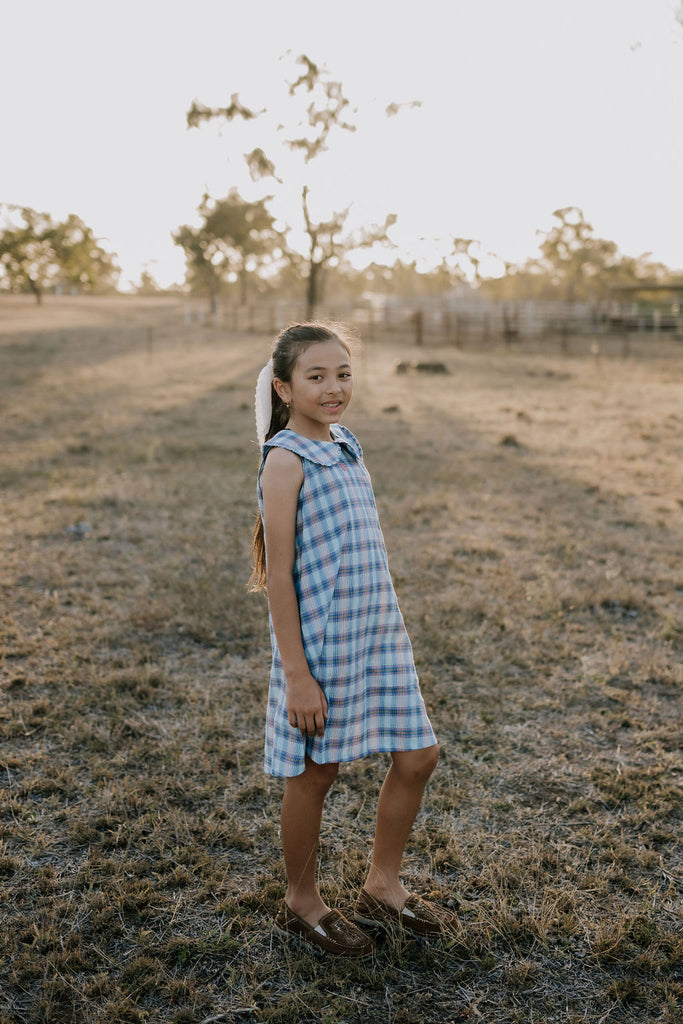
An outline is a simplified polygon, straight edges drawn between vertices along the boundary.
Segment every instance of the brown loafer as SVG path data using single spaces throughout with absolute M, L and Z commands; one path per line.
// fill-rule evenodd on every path
M 333 910 L 324 915 L 316 926 L 311 925 L 292 911 L 283 900 L 274 922 L 274 931 L 283 937 L 295 936 L 324 951 L 335 955 L 360 958 L 372 955 L 375 949 L 375 944 L 372 939 L 344 917 L 339 911 Z
M 354 909 L 354 921 L 367 926 L 387 929 L 398 926 L 415 936 L 427 938 L 454 934 L 462 928 L 456 915 L 442 908 L 437 907 L 415 895 L 410 895 L 400 910 L 385 903 L 362 888 Z

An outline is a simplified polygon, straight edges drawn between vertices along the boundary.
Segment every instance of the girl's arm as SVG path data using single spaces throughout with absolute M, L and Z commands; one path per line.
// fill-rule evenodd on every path
M 288 718 L 290 725 L 311 736 L 323 736 L 328 709 L 326 698 L 319 684 L 312 676 L 306 659 L 302 637 L 298 603 L 293 576 L 295 557 L 296 516 L 299 491 L 303 482 L 303 471 L 300 458 L 286 449 L 274 448 L 269 453 L 262 472 L 261 482 L 263 499 L 266 558 L 267 591 L 273 626 L 285 674 Z

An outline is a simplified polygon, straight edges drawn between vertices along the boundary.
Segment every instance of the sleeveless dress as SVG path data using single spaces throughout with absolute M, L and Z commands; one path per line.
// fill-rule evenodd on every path
M 421 749 L 437 743 L 420 692 L 411 646 L 393 587 L 369 474 L 364 464 L 361 447 L 352 432 L 338 424 L 331 425 L 332 442 L 312 440 L 285 429 L 265 443 L 258 481 L 259 509 L 263 517 L 261 474 L 268 452 L 274 447 L 285 448 L 301 457 L 304 479 L 299 495 L 296 522 L 294 581 L 298 601 L 304 650 L 311 673 L 325 693 L 329 713 L 323 737 L 307 737 L 288 723 L 285 690 L 286 682 L 271 618 L 270 630 L 273 653 L 266 721 L 265 772 L 278 777 L 296 776 L 305 770 L 305 753 L 317 764 L 351 761 L 373 753 Z

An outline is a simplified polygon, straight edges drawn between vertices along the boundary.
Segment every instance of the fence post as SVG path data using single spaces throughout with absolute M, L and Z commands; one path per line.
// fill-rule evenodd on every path
M 367 340 L 371 341 L 374 340 L 375 314 L 374 307 L 372 303 L 370 303 L 368 312 L 369 312 L 367 324 Z
M 422 309 L 419 309 L 415 312 L 414 317 L 416 330 L 415 337 L 415 342 L 416 346 L 420 347 L 423 345 L 424 335 L 424 315 Z
M 631 348 L 630 345 L 630 337 L 628 331 L 628 325 L 625 325 L 622 336 L 622 358 L 627 359 L 630 355 Z
M 446 343 L 449 344 L 451 340 L 451 335 L 452 331 L 451 324 L 451 316 L 448 308 L 444 308 L 441 317 L 442 325 L 442 329 L 445 336 Z
M 560 346 L 563 354 L 567 354 L 569 347 L 568 341 L 569 335 L 569 324 L 566 318 L 563 317 L 560 326 Z

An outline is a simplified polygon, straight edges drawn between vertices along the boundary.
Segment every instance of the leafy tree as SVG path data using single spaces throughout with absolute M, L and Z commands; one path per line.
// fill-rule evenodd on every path
M 141 272 L 139 282 L 135 284 L 131 282 L 137 295 L 146 296 L 158 295 L 162 293 L 163 289 L 159 285 L 152 274 L 147 263 Z
M 39 304 L 42 300 L 43 291 L 58 278 L 60 268 L 54 247 L 56 227 L 49 215 L 24 207 L 19 210 L 20 224 L 7 226 L 0 235 L 0 267 L 11 291 L 16 292 L 31 292 Z
M 547 232 L 540 245 L 541 262 L 561 296 L 568 301 L 595 296 L 606 273 L 618 263 L 618 249 L 615 243 L 594 237 L 594 228 L 586 221 L 582 210 L 576 207 L 566 207 L 554 211 L 553 216 L 558 222 Z
M 485 279 L 481 282 L 479 290 L 482 295 L 495 300 L 537 299 L 537 300 L 557 298 L 557 291 L 546 272 L 541 267 L 538 260 L 528 260 L 524 264 L 518 265 L 505 263 L 505 273 L 502 277 L 493 279 Z
M 501 280 L 482 281 L 482 292 L 492 297 L 510 299 L 523 297 L 534 298 L 557 298 L 567 301 L 595 301 L 607 298 L 619 290 L 630 286 L 666 283 L 668 271 L 664 266 L 651 260 L 649 254 L 634 258 L 623 255 L 615 242 L 597 237 L 591 224 L 587 222 L 581 209 L 577 207 L 566 207 L 554 211 L 555 224 L 541 237 L 539 258 L 529 260 L 520 266 L 506 265 L 506 274 Z
M 397 219 L 393 214 L 388 215 L 382 225 L 376 225 L 356 233 L 345 230 L 350 207 L 345 208 L 327 218 L 317 219 L 312 215 L 309 198 L 310 186 L 304 179 L 300 190 L 302 225 L 307 240 L 304 253 L 292 243 L 287 229 L 283 243 L 283 253 L 306 278 L 306 296 L 307 316 L 311 317 L 320 301 L 322 275 L 325 268 L 336 265 L 343 256 L 353 251 L 388 241 L 387 231 Z M 349 101 L 344 95 L 341 83 L 330 78 L 326 69 L 316 64 L 304 54 L 295 61 L 302 71 L 293 83 L 289 83 L 288 95 L 292 99 L 304 98 L 307 102 L 304 120 L 295 121 L 294 136 L 284 138 L 282 124 L 275 129 L 273 142 L 283 146 L 286 153 L 300 155 L 305 166 L 328 150 L 331 137 L 337 132 L 354 132 L 356 127 L 349 118 Z M 193 128 L 213 119 L 255 121 L 267 111 L 255 111 L 241 103 L 238 94 L 233 94 L 227 107 L 211 108 L 194 103 L 187 116 L 188 125 Z M 279 175 L 275 163 L 259 145 L 243 156 L 253 182 L 268 178 L 281 187 L 285 179 Z M 390 105 L 386 113 L 392 117 L 398 110 L 398 105 Z
M 71 215 L 63 222 L 55 223 L 49 214 L 39 212 L 27 207 L 9 207 L 10 213 L 18 216 L 18 222 L 8 224 L 0 233 L 0 266 L 8 288 L 15 292 L 30 292 L 40 304 L 44 290 L 61 283 L 85 291 L 99 291 L 113 289 L 120 274 L 113 255 L 108 253 L 100 246 L 91 229 L 78 217 Z
M 59 278 L 61 282 L 80 291 L 103 293 L 115 289 L 120 271 L 113 255 L 105 251 L 91 229 L 76 215 L 70 214 L 65 221 L 56 225 L 54 236 L 54 248 L 60 268 Z
M 340 263 L 339 273 L 335 279 L 335 298 L 350 298 L 359 299 L 373 294 L 379 297 L 420 298 L 437 297 L 450 294 L 462 280 L 447 259 L 443 258 L 437 266 L 427 269 L 419 269 L 415 260 L 407 263 L 398 259 L 389 265 L 373 262 L 360 270 L 347 261 Z
M 189 283 L 195 288 L 209 295 L 212 313 L 216 313 L 218 297 L 229 275 L 234 274 L 240 281 L 242 302 L 246 301 L 246 295 L 249 273 L 277 252 L 280 236 L 274 227 L 274 219 L 267 208 L 267 198 L 252 202 L 245 201 L 234 188 L 224 199 L 213 200 L 205 193 L 198 209 L 202 219 L 200 227 L 183 225 L 172 235 L 174 242 L 185 250 Z
M 466 280 L 469 271 L 475 281 L 479 282 L 479 271 L 480 259 L 479 255 L 480 243 L 476 239 L 453 236 L 452 241 L 452 254 L 455 258 L 455 277 L 460 281 Z

